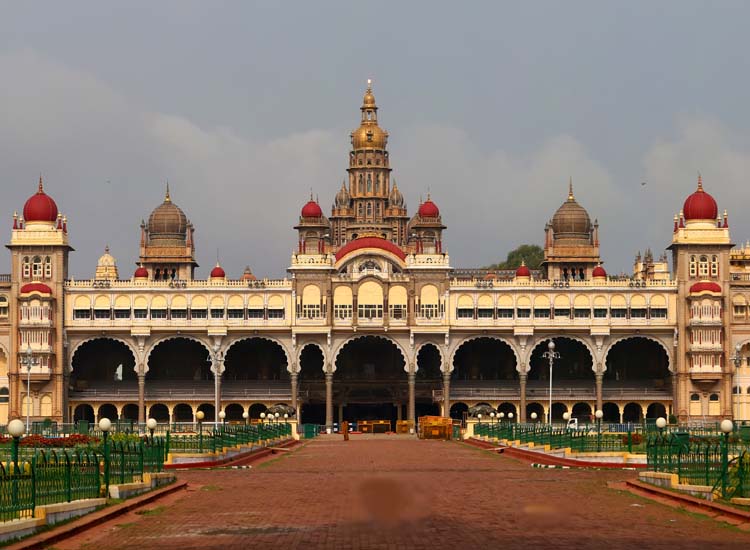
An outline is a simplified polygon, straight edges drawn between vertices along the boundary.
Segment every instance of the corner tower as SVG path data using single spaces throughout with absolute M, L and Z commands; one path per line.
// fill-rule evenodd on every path
M 46 418 L 63 421 L 67 407 L 65 402 L 67 379 L 64 340 L 64 284 L 68 274 L 68 257 L 70 250 L 67 229 L 67 219 L 60 213 L 54 200 L 46 194 L 40 176 L 37 192 L 25 202 L 22 218 L 14 214 L 11 242 L 7 245 L 11 252 L 11 291 L 9 313 L 11 327 L 9 376 L 10 388 L 10 419 L 29 416 L 31 420 Z

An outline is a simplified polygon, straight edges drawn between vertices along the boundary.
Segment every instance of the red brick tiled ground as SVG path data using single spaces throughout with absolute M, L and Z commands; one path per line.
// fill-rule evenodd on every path
M 55 548 L 131 549 L 274 548 L 436 548 L 569 547 L 598 549 L 635 548 L 738 548 L 750 544 L 750 535 L 711 519 L 682 512 L 605 487 L 607 482 L 631 477 L 633 472 L 535 469 L 514 460 L 452 442 L 420 441 L 385 436 L 381 439 L 319 440 L 250 470 L 196 471 L 179 473 L 180 479 L 188 480 L 192 487 L 148 507 L 145 515 L 131 513 L 72 540 L 57 544 Z

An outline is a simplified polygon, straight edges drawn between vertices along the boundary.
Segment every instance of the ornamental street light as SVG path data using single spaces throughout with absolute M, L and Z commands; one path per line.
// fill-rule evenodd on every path
M 508 418 L 510 422 L 512 422 L 514 417 L 514 413 L 513 412 L 509 412 L 508 414 Z
M 26 419 L 26 433 L 30 432 L 31 396 L 30 392 L 31 374 L 31 367 L 38 362 L 34 360 L 32 348 L 28 343 L 24 358 L 22 358 L 22 362 L 27 369 L 27 396 Z
M 536 412 L 532 412 L 530 416 L 532 420 L 536 420 L 538 416 Z
M 549 364 L 549 401 L 548 424 L 551 425 L 552 423 L 552 373 L 554 360 L 560 358 L 560 353 L 555 351 L 555 345 L 554 340 L 550 339 L 548 346 L 548 351 L 543 353 L 542 357 L 548 360 Z
M 109 497 L 110 469 L 110 457 L 108 439 L 108 433 L 112 426 L 111 421 L 106 417 L 99 420 L 99 429 L 103 432 L 104 464 L 105 490 L 105 496 Z
M 203 440 L 202 431 L 202 422 L 205 416 L 205 412 L 198 410 L 195 415 L 196 420 L 198 421 L 199 435 L 199 452 L 202 453 Z
M 224 424 L 226 416 L 225 410 L 224 412 L 223 410 L 219 412 L 219 415 L 218 415 L 222 425 L 223 424 Z
M 249 413 L 246 411 L 242 413 L 244 414 L 242 415 L 246 426 L 248 423 L 249 417 Z
M 157 427 L 158 423 L 156 419 L 152 418 L 149 418 L 146 423 L 148 429 L 150 433 L 151 444 L 152 443 L 153 443 L 154 436 L 154 432 Z
M 18 478 L 19 471 L 18 464 L 18 455 L 19 441 L 24 432 L 24 423 L 18 419 L 13 419 L 7 426 L 8 433 L 12 436 L 11 449 L 11 459 L 13 463 L 12 470 L 13 479 L 12 492 L 12 504 L 17 506 L 19 497 Z
M 723 419 L 720 425 L 720 428 L 724 435 L 722 442 L 722 494 L 722 498 L 726 498 L 727 475 L 728 471 L 728 450 L 729 436 L 732 432 L 734 428 L 734 425 L 732 421 L 728 419 Z
M 492 424 L 496 423 L 495 422 L 495 412 L 491 412 L 489 413 L 490 415 Z
M 597 424 L 597 451 L 601 453 L 601 424 L 603 416 L 603 410 L 595 410 L 595 416 Z
M 742 346 L 741 344 L 737 344 L 735 348 L 735 353 L 733 357 L 732 358 L 736 369 L 739 369 L 741 365 L 742 359 L 741 352 Z

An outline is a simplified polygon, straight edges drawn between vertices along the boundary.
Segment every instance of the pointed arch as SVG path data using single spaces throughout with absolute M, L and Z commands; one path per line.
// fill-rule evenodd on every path
M 260 340 L 264 340 L 275 344 L 279 346 L 283 352 L 286 360 L 286 368 L 288 372 L 292 372 L 292 356 L 289 352 L 288 348 L 278 339 L 270 336 L 253 334 L 248 336 L 243 336 L 233 339 L 229 344 L 225 346 L 223 353 L 223 357 L 226 357 L 230 350 L 234 345 L 244 341 L 247 341 L 255 339 Z
M 175 334 L 173 335 L 168 335 L 155 340 L 149 347 L 144 358 L 144 374 L 148 372 L 150 356 L 156 347 L 163 343 L 171 340 L 182 339 L 193 341 L 203 346 L 209 354 L 209 359 L 214 355 L 212 354 L 213 347 L 210 343 L 199 337 L 186 334 Z
M 66 367 L 69 373 L 73 373 L 73 363 L 77 353 L 81 347 L 92 342 L 100 340 L 109 340 L 124 345 L 130 352 L 133 358 L 134 364 L 134 369 L 137 374 L 139 359 L 139 355 L 132 343 L 124 339 L 114 336 L 106 336 L 95 336 L 84 339 L 75 344 L 69 354 L 69 363 Z
M 535 338 L 527 347 L 527 351 L 525 359 L 525 364 L 528 366 L 526 372 L 529 372 L 531 356 L 535 348 L 541 343 L 559 338 L 563 338 L 575 341 L 581 344 L 586 348 L 590 355 L 592 360 L 592 367 L 595 371 L 599 356 L 591 343 L 582 337 L 570 334 L 559 334 L 555 335 L 546 335 Z
M 668 345 L 658 337 L 652 335 L 642 334 L 633 334 L 620 337 L 612 340 L 609 344 L 603 354 L 602 367 L 603 372 L 607 367 L 607 362 L 609 354 L 616 344 L 629 340 L 642 339 L 651 341 L 659 345 L 663 349 L 666 354 L 668 362 L 667 367 L 670 373 L 675 373 L 675 367 L 672 354 Z

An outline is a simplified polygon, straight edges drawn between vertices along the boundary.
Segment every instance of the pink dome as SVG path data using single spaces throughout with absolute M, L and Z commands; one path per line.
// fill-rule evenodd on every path
M 212 270 L 210 273 L 210 278 L 226 278 L 226 276 L 225 272 L 221 266 L 217 263 L 217 264 Z
M 718 215 L 718 208 L 715 199 L 709 194 L 703 190 L 702 179 L 699 175 L 697 190 L 685 200 L 683 208 L 683 213 L 686 220 L 716 220 Z
M 144 267 L 140 266 L 135 270 L 134 274 L 134 278 L 148 278 L 149 276 L 148 270 Z
M 23 215 L 26 222 L 55 222 L 58 215 L 58 209 L 54 200 L 44 192 L 42 180 L 40 176 L 38 191 L 26 201 L 23 210 Z
M 598 265 L 593 269 L 592 273 L 592 277 L 597 278 L 606 278 L 607 275 L 606 271 L 602 266 Z
M 418 213 L 420 217 L 425 217 L 430 218 L 439 217 L 440 213 L 439 209 L 435 203 L 429 199 L 423 203 L 419 206 Z
M 516 273 L 516 277 L 530 277 L 531 273 L 528 267 L 524 264 L 523 264 L 517 268 Z
M 301 216 L 304 218 L 319 218 L 323 216 L 322 210 L 318 203 L 311 198 L 303 207 L 301 211 Z

